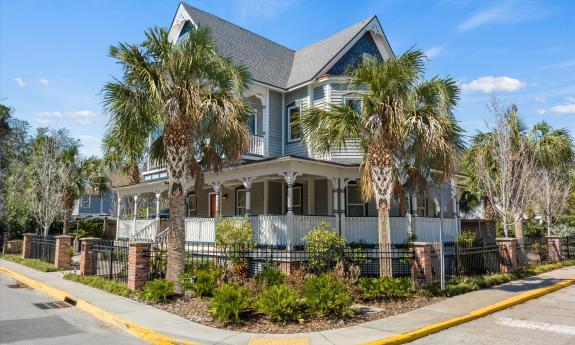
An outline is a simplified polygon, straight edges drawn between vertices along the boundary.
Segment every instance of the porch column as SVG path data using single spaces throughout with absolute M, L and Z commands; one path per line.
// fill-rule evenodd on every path
M 245 189 L 246 197 L 245 213 L 248 217 L 251 213 L 251 190 L 253 177 L 247 177 L 242 179 L 242 183 Z
M 216 217 L 221 216 L 221 192 L 222 182 L 218 181 L 216 181 L 211 183 L 213 189 L 216 194 Z
M 117 204 L 116 223 L 116 239 L 118 239 L 119 229 L 120 222 L 121 216 L 121 206 L 122 198 L 120 194 L 118 192 L 117 197 Z
M 296 177 L 302 174 L 289 171 L 280 174 L 284 179 L 287 185 L 287 238 L 287 249 L 290 250 L 292 249 L 294 240 L 293 237 L 294 233 L 293 204 L 293 187 L 295 183 Z
M 158 190 L 155 191 L 156 203 L 156 215 L 155 219 L 158 223 L 160 220 L 160 202 L 161 192 Z
M 340 232 L 344 235 L 347 230 L 346 223 L 346 210 L 345 193 L 345 189 L 348 184 L 351 180 L 352 179 L 344 178 L 340 180 L 339 197 L 339 203 L 338 207 L 339 211 L 340 224 L 341 230 Z
M 133 234 L 129 234 L 130 236 L 136 233 L 137 232 L 136 225 L 137 216 L 138 204 L 137 199 L 138 201 L 138 194 L 134 193 L 133 196 L 134 202 L 134 206 L 133 225 Z
M 333 177 L 331 178 L 332 188 L 332 198 L 333 216 L 335 217 L 336 227 L 340 235 L 345 235 L 344 234 L 342 234 L 343 228 L 342 230 L 341 225 L 339 219 L 340 214 L 339 213 L 339 196 L 338 178 Z

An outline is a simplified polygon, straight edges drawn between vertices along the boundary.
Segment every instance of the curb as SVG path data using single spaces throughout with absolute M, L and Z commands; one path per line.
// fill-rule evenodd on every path
M 482 317 L 511 307 L 556 291 L 571 285 L 575 284 L 575 278 L 567 279 L 548 287 L 540 288 L 525 292 L 502 301 L 473 311 L 463 316 L 457 317 L 420 328 L 416 330 L 404 333 L 391 337 L 381 339 L 361 344 L 359 345 L 377 345 L 404 344 L 429 335 Z
M 113 314 L 102 309 L 84 300 L 75 298 L 64 291 L 50 286 L 19 273 L 13 271 L 5 267 L 0 265 L 0 272 L 4 272 L 20 282 L 33 288 L 44 292 L 60 300 L 69 302 L 78 308 L 90 314 L 98 319 L 123 329 L 135 336 L 150 343 L 158 345 L 201 345 L 195 343 L 174 338 L 155 331 L 151 329 L 141 326 L 118 315 Z
M 29 286 L 46 293 L 60 300 L 65 300 L 73 304 L 80 309 L 92 315 L 98 319 L 124 329 L 135 336 L 156 345 L 200 345 L 200 344 L 173 338 L 140 325 L 104 310 L 86 301 L 74 298 L 64 291 L 50 286 L 0 265 L 0 271 Z M 567 279 L 548 287 L 540 288 L 525 292 L 500 302 L 473 311 L 463 316 L 457 317 L 394 336 L 365 343 L 360 345 L 375 345 L 404 344 L 437 332 L 462 324 L 542 296 L 575 284 L 575 278 Z

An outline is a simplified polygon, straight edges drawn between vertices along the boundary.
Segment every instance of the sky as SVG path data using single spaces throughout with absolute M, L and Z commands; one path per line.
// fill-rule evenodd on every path
M 411 48 L 423 49 L 429 57 L 427 76 L 450 76 L 457 79 L 462 89 L 462 97 L 456 109 L 456 117 L 469 137 L 484 129 L 492 118 L 486 106 L 494 95 L 502 105 L 516 103 L 522 116 L 529 126 L 544 119 L 556 127 L 566 127 L 575 137 L 575 0 L 538 1 L 436 0 L 356 0 L 352 1 L 258 0 L 188 0 L 189 4 L 219 16 L 290 48 L 298 49 L 326 37 L 373 15 L 377 15 L 395 54 L 399 55 Z M 34 127 L 68 128 L 72 136 L 81 140 L 83 155 L 101 155 L 100 143 L 108 118 L 103 109 L 100 91 L 104 83 L 120 76 L 120 68 L 107 54 L 109 46 L 122 42 L 137 43 L 143 41 L 145 29 L 154 26 L 169 26 L 179 3 L 175 0 L 49 0 L 0 0 L 0 103 L 13 107 L 15 117 L 27 121 Z

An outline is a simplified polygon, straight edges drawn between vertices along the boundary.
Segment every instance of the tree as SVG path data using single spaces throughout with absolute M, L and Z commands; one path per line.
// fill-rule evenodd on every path
M 454 79 L 436 77 L 429 80 L 423 80 L 425 68 L 425 56 L 419 49 L 405 53 L 397 59 L 386 61 L 365 61 L 350 72 L 350 90 L 358 90 L 366 86 L 366 91 L 362 96 L 360 112 L 349 105 L 332 105 L 328 110 L 311 108 L 301 118 L 303 136 L 311 151 L 321 154 L 328 154 L 334 150 L 352 146 L 357 147 L 363 152 L 361 184 L 363 197 L 367 200 L 374 198 L 378 209 L 378 228 L 380 248 L 384 251 L 389 250 L 391 241 L 390 236 L 389 211 L 392 194 L 396 194 L 403 201 L 404 186 L 410 186 L 411 191 L 427 189 L 431 185 L 443 183 L 454 170 L 458 157 L 463 147 L 461 140 L 461 129 L 456 122 L 452 112 L 459 97 L 459 90 Z M 391 262 L 387 260 L 380 264 L 381 275 L 391 275 Z
M 63 141 L 63 137 L 59 133 L 55 132 L 49 133 L 44 130 L 40 130 L 35 140 L 26 173 L 26 178 L 28 182 L 27 195 L 29 201 L 31 214 L 42 228 L 44 235 L 48 235 L 49 228 L 56 219 L 62 215 L 63 206 L 66 168 L 62 161 L 62 149 L 67 143 Z
M 541 169 L 538 175 L 538 179 L 540 182 L 540 187 L 538 190 L 538 201 L 540 206 L 547 230 L 547 235 L 551 237 L 551 228 L 566 209 L 569 196 L 573 189 L 569 176 L 565 172 L 558 169 Z
M 105 106 L 111 117 L 107 132 L 121 149 L 128 147 L 136 153 L 133 157 L 143 157 L 153 152 L 152 159 L 165 158 L 169 185 L 168 193 L 170 213 L 168 237 L 168 260 L 166 278 L 174 283 L 176 293 L 181 291 L 180 276 L 184 268 L 184 255 L 185 233 L 184 226 L 185 206 L 184 202 L 186 177 L 191 174 L 196 187 L 203 185 L 203 169 L 217 171 L 226 164 L 239 161 L 249 146 L 248 118 L 250 110 L 243 97 L 249 78 L 246 67 L 236 66 L 230 60 L 219 55 L 208 28 L 198 28 L 190 31 L 188 39 L 176 45 L 168 41 L 168 32 L 164 29 L 155 28 L 146 31 L 146 39 L 141 45 L 119 44 L 110 48 L 110 54 L 123 68 L 122 79 L 107 83 L 103 90 Z M 125 161 L 132 162 L 131 152 L 119 150 Z M 138 143 L 146 143 L 151 137 L 155 144 L 138 146 Z

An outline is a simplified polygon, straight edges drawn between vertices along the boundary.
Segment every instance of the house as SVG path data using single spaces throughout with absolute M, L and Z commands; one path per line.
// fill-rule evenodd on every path
M 307 149 L 295 120 L 306 109 L 312 106 L 327 108 L 329 104 L 342 104 L 359 105 L 362 90 L 349 90 L 345 72 L 350 65 L 370 58 L 391 59 L 394 55 L 376 15 L 361 21 L 329 37 L 296 51 L 184 3 L 180 3 L 170 28 L 169 37 L 174 42 L 185 40 L 190 29 L 197 26 L 208 26 L 222 55 L 248 67 L 254 80 L 245 97 L 253 109 L 250 148 L 240 165 L 226 168 L 218 174 L 207 173 L 202 191 L 187 193 L 186 241 L 198 243 L 212 243 L 215 238 L 215 216 L 219 213 L 226 217 L 247 215 L 254 228 L 256 241 L 263 245 L 280 245 L 290 247 L 302 244 L 302 238 L 313 226 L 323 221 L 328 222 L 350 241 L 362 241 L 377 243 L 377 213 L 374 202 L 364 202 L 361 198 L 359 185 L 361 153 L 353 146 L 322 156 Z M 161 163 L 149 161 L 142 174 L 143 183 L 115 188 L 118 195 L 117 212 L 120 216 L 117 231 L 118 239 L 160 232 L 165 227 L 159 220 L 167 208 L 167 186 L 166 172 Z M 442 225 L 446 239 L 454 240 L 458 230 L 454 183 L 450 183 L 440 189 L 431 191 L 425 195 L 412 195 L 407 202 L 409 209 L 402 209 L 397 201 L 391 209 L 392 242 L 407 243 L 409 233 L 414 233 L 418 240 L 436 240 Z M 444 204 L 439 207 L 440 198 Z
M 76 201 L 72 214 L 73 218 L 77 218 L 81 219 L 99 217 L 101 218 L 106 217 L 115 217 L 116 208 L 114 206 L 115 200 L 115 191 L 109 190 L 102 194 L 100 194 L 96 191 L 88 190 Z

